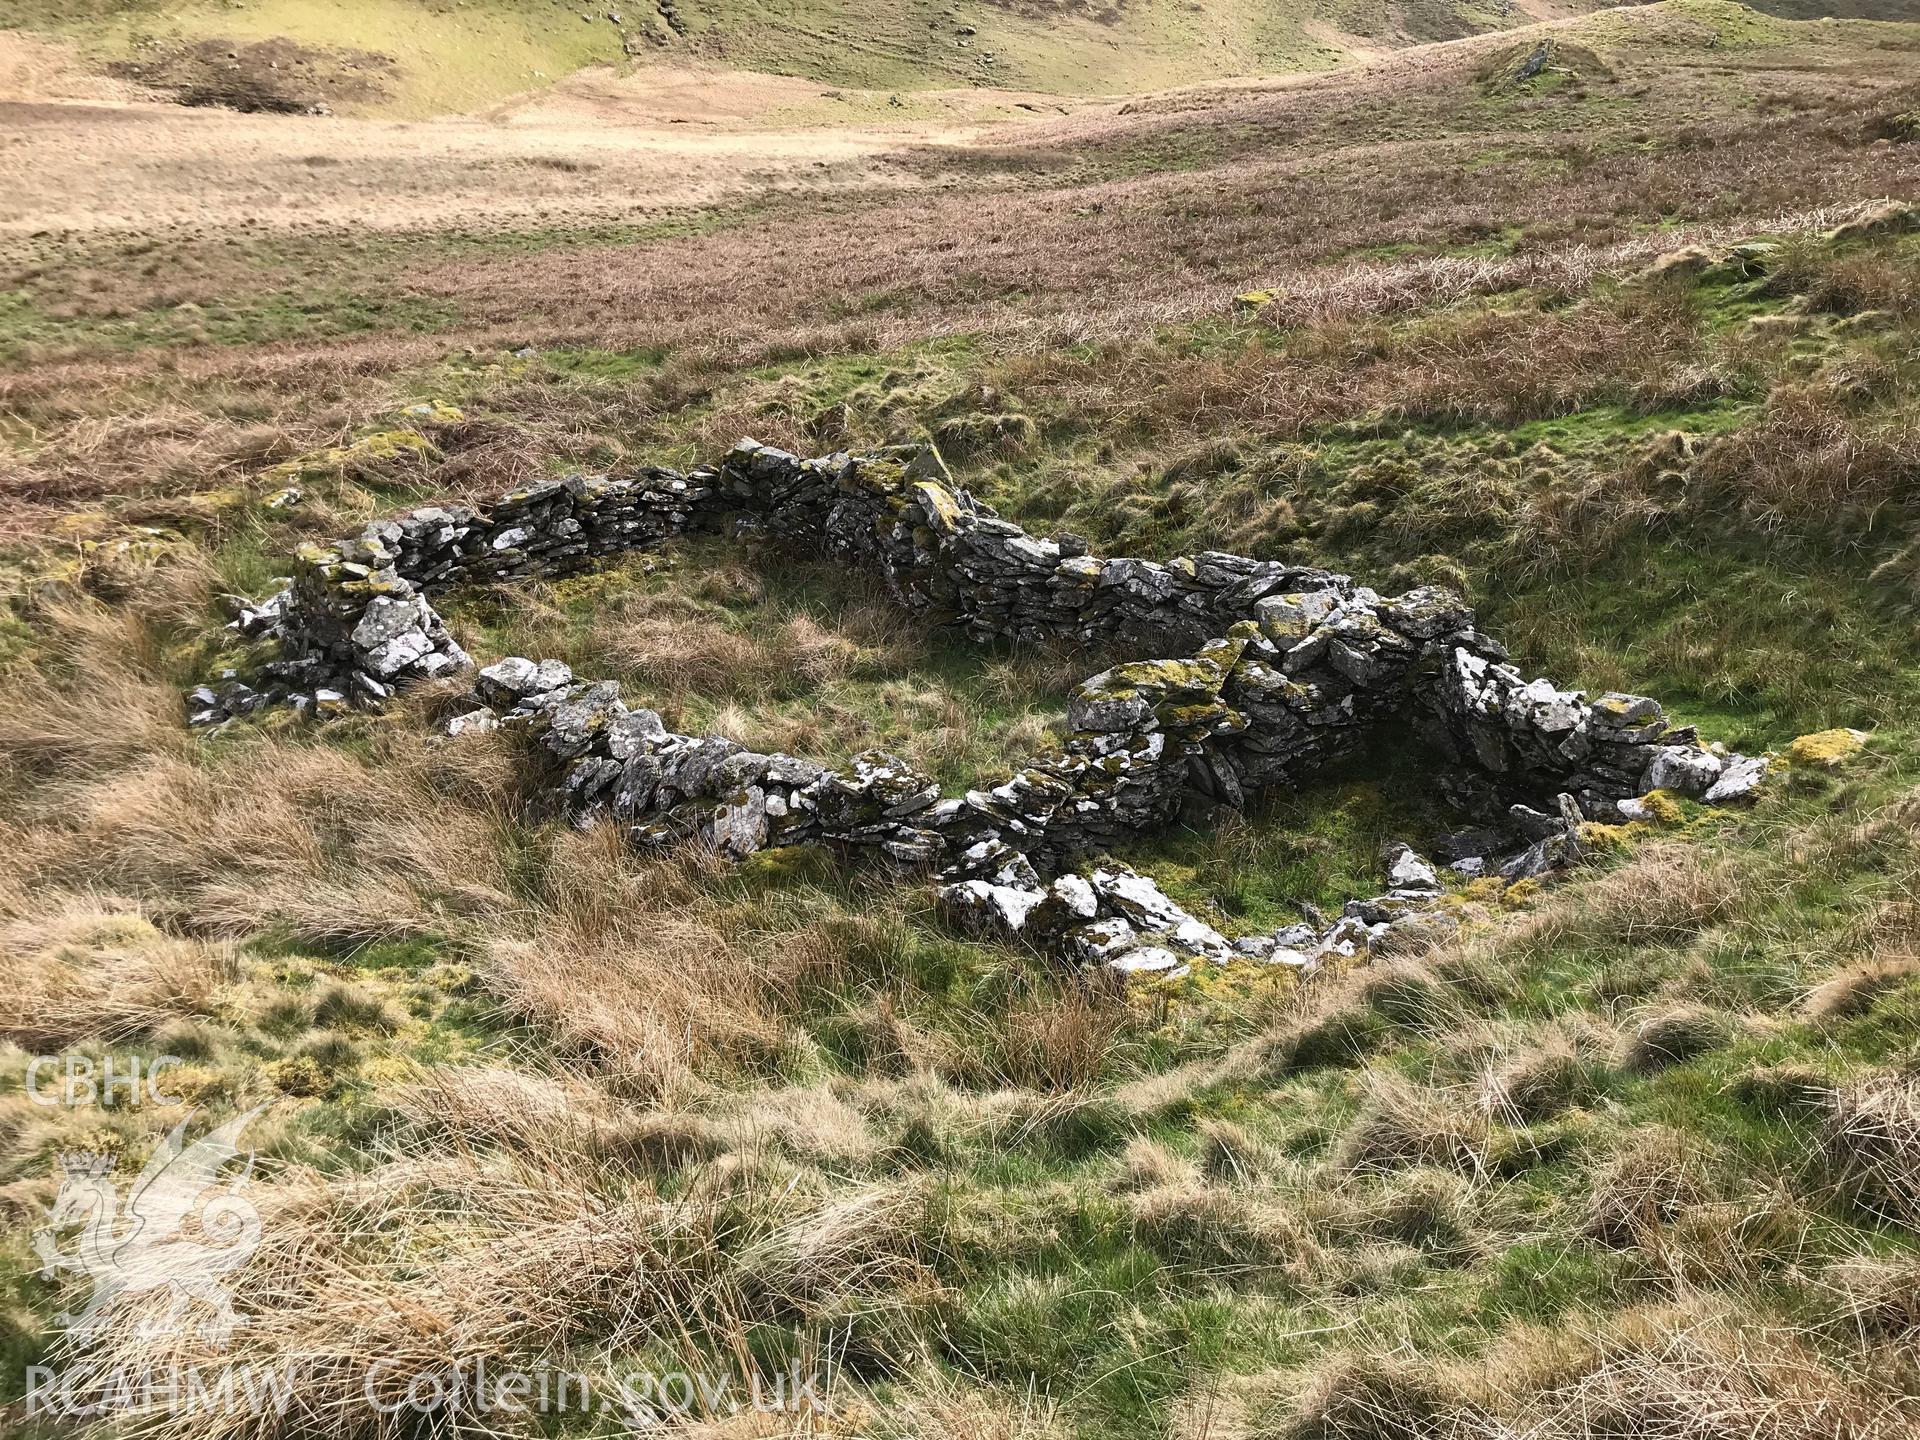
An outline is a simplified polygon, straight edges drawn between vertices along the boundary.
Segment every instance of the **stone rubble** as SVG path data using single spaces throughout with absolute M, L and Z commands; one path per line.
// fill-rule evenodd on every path
M 965 924 L 1135 973 L 1171 974 L 1244 955 L 1299 966 L 1371 948 L 1440 893 L 1436 868 L 1402 846 L 1387 856 L 1388 894 L 1351 904 L 1327 927 L 1230 942 L 1124 866 L 1070 870 L 1191 810 L 1240 805 L 1270 786 L 1299 784 L 1390 721 L 1410 725 L 1463 771 L 1454 789 L 1492 827 L 1455 838 L 1441 858 L 1457 873 L 1525 878 L 1577 859 L 1581 822 L 1629 819 L 1637 797 L 1659 787 L 1718 803 L 1747 796 L 1765 775 L 1767 761 L 1710 750 L 1645 696 L 1586 695 L 1523 679 L 1458 598 L 1433 588 L 1386 598 L 1343 575 L 1212 551 L 1165 561 L 1095 556 L 1076 537 L 1033 538 L 955 486 L 930 446 L 808 460 L 745 440 L 716 468 L 568 478 L 522 488 L 487 507 L 431 506 L 373 524 L 333 547 L 302 546 L 287 587 L 264 603 L 241 606 L 234 628 L 274 650 L 248 681 L 231 676 L 188 696 L 191 723 L 210 726 L 279 703 L 318 713 L 378 707 L 409 683 L 473 670 L 429 600 L 452 585 L 564 572 L 621 550 L 650 549 L 691 528 L 745 527 L 879 573 L 897 600 L 926 624 L 957 627 L 978 640 L 1070 641 L 1172 657 L 1124 662 L 1084 681 L 1069 699 L 1067 737 L 1010 777 L 950 799 L 898 758 L 869 750 L 836 767 L 668 731 L 654 711 L 626 707 L 613 683 L 579 679 L 560 661 L 509 657 L 474 672 L 474 709 L 448 725 L 451 734 L 510 725 L 529 733 L 546 760 L 554 803 L 581 824 L 607 816 L 643 847 L 696 841 L 735 858 L 772 846 L 826 843 L 939 872 L 943 904 Z

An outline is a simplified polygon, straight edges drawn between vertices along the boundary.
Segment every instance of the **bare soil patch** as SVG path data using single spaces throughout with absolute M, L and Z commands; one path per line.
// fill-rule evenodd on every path
M 397 65 L 393 57 L 364 50 L 304 45 L 284 37 L 245 43 L 219 37 L 163 49 L 146 58 L 112 63 L 108 72 L 172 96 L 180 104 L 198 107 L 219 107 L 247 113 L 302 114 L 325 113 L 340 103 L 364 103 L 386 98 L 389 80 Z

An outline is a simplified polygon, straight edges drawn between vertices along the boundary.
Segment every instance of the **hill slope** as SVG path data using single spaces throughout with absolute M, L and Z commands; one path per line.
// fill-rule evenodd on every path
M 411 116 L 470 112 L 591 65 L 706 64 L 805 77 L 822 84 L 884 89 L 989 86 L 1073 94 L 1129 93 L 1231 76 L 1326 67 L 1371 49 L 1460 36 L 1590 7 L 1585 0 L 1536 0 L 1523 8 L 1501 0 L 995 0 L 681 0 L 608 7 L 529 0 L 353 0 L 264 0 L 240 7 L 209 0 L 98 0 L 78 6 L 32 0 L 8 10 L 8 23 L 46 30 L 75 42 L 92 59 L 188 96 L 253 102 L 324 103 L 342 113 Z

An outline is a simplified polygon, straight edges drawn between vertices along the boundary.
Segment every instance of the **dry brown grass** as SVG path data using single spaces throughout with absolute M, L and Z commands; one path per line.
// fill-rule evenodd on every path
M 223 1353 L 190 1327 L 156 1334 L 140 1325 L 153 1306 L 123 1305 L 94 1349 L 60 1357 L 79 1385 L 120 1365 L 145 1374 L 192 1363 L 214 1380 L 223 1369 L 300 1357 L 301 1375 L 286 1424 L 344 1437 L 389 1435 L 390 1423 L 369 1401 L 399 1401 L 412 1383 L 456 1383 L 484 1358 L 503 1365 L 588 1334 L 614 1347 L 656 1346 L 691 1357 L 696 1331 L 724 1351 L 758 1320 L 804 1321 L 856 1301 L 871 1313 L 916 1303 L 928 1291 L 917 1253 L 919 1200 L 908 1190 L 860 1189 L 829 1199 L 792 1186 L 666 1203 L 644 1190 L 614 1192 L 592 1162 L 519 1170 L 462 1159 L 402 1162 L 348 1181 L 290 1178 L 263 1197 L 263 1243 L 236 1283 L 236 1299 L 253 1318 Z M 162 1435 L 255 1436 L 261 1417 L 240 1405 L 210 1416 L 161 1405 L 132 1417 Z
M 533 1161 L 554 1151 L 607 1152 L 614 1133 L 612 1108 L 605 1091 L 581 1082 L 502 1066 L 423 1067 L 418 1078 L 387 1087 L 380 1098 L 398 1119 L 397 1141 L 414 1148 L 502 1149 Z M 620 1150 L 681 1154 L 696 1147 L 666 1142 L 671 1117 L 648 1117 L 654 1121 L 644 1135 L 620 1136 Z
M 1492 1060 L 1484 1070 L 1480 1087 L 1480 1103 L 1495 1117 L 1509 1123 L 1529 1123 L 1550 1119 L 1571 1107 L 1588 1104 L 1600 1092 L 1602 1067 L 1576 1037 L 1563 1031 L 1548 1034 L 1538 1042 Z
M 455 914 L 508 909 L 508 879 L 498 847 L 518 782 L 504 747 L 462 746 L 458 754 L 427 745 L 411 715 L 399 714 L 369 727 L 367 760 L 331 746 L 259 734 L 204 764 L 183 725 L 179 682 L 165 663 L 166 621 L 185 573 L 203 598 L 205 571 L 163 564 L 115 603 L 73 598 L 49 613 L 51 652 L 0 697 L 0 736 L 21 742 L 8 748 L 10 789 L 0 808 L 20 881 L 31 888 L 106 888 L 139 900 L 160 923 L 230 936 L 282 922 L 320 941 L 359 942 L 441 931 Z
M 1133 1018 L 1119 987 L 1069 984 L 1058 989 L 1037 987 L 997 1019 L 997 1035 L 988 1040 L 986 1063 L 996 1084 L 1058 1092 L 1087 1088 L 1112 1076 L 1126 1051 Z
M 868 1422 L 875 1440 L 1065 1440 L 1072 1433 L 1053 1400 L 1029 1393 L 1017 1399 L 984 1387 L 971 1387 L 937 1374 L 911 1387 Z
M 1672 944 L 1686 941 L 1733 913 L 1740 896 L 1740 880 L 1731 867 L 1700 847 L 1677 842 L 1656 842 L 1639 847 L 1626 862 L 1569 894 L 1564 901 L 1536 911 L 1506 942 L 1510 947 L 1538 951 L 1561 945 L 1620 944 Z
M 1198 1167 L 1163 1144 L 1144 1136 L 1136 1136 L 1127 1142 L 1121 1154 L 1113 1183 L 1122 1192 L 1139 1192 L 1161 1188 L 1190 1189 L 1200 1181 Z
M 1350 1344 L 1308 1373 L 1282 1372 L 1264 1378 L 1253 1388 L 1274 1397 L 1254 1408 L 1259 1430 L 1298 1440 L 1892 1440 L 1909 1432 L 1914 1416 L 1913 1398 L 1864 1373 L 1845 1371 L 1792 1333 L 1748 1324 L 1744 1316 L 1709 1304 L 1625 1311 L 1591 1327 L 1540 1331 L 1517 1327 L 1499 1337 L 1486 1355 L 1467 1362 L 1439 1363 L 1413 1356 L 1383 1337 L 1371 1350 Z
M 709 450 L 744 434 L 804 445 L 805 415 L 765 412 L 723 378 L 730 369 L 967 332 L 1015 350 L 1127 339 L 1164 323 L 1222 315 L 1237 292 L 1260 286 L 1285 293 L 1278 315 L 1341 327 L 1371 315 L 1522 285 L 1571 294 L 1660 246 L 1829 223 L 1848 202 L 1915 191 L 1920 168 L 1912 146 L 1861 144 L 1862 126 L 1889 87 L 1912 73 L 1904 51 L 1838 47 L 1811 35 L 1772 49 L 1765 69 L 1742 69 L 1738 103 L 1706 38 L 1640 43 L 1674 22 L 1663 14 L 1636 20 L 1607 48 L 1635 102 L 1617 113 L 1571 93 L 1527 101 L 1519 128 L 1480 105 L 1473 46 L 1400 68 L 1328 76 L 1297 87 L 1219 91 L 1028 127 L 1027 148 L 1063 163 L 996 171 L 993 153 L 938 147 L 906 156 L 878 192 L 773 203 L 747 223 L 631 244 L 572 243 L 499 253 L 401 246 L 391 287 L 450 305 L 459 317 L 446 332 L 120 352 L 77 343 L 47 348 L 0 383 L 0 404 L 17 416 L 27 451 L 0 459 L 0 496 L 27 521 L 77 500 L 237 480 L 269 460 L 331 444 L 392 406 L 399 376 L 463 347 L 499 352 L 516 345 L 670 349 L 672 363 L 637 384 L 609 386 L 565 375 L 500 376 L 493 409 L 533 436 L 451 435 L 450 487 L 522 473 L 534 454 L 589 462 L 662 437 L 673 414 L 705 406 L 687 439 Z M 1551 413 L 1583 396 L 1659 403 L 1725 383 L 1675 348 L 1685 320 L 1650 312 L 1624 320 L 1491 317 L 1384 357 L 1363 327 L 1302 366 L 1275 351 L 1246 374 L 1160 356 L 1168 371 L 1145 388 L 1121 351 L 1061 378 L 1063 409 L 1084 389 L 1087 417 L 1121 431 L 1131 411 L 1181 433 L 1235 417 L 1284 434 L 1340 405 L 1391 404 L 1410 415 Z M 17 277 L 36 303 L 91 315 L 176 303 L 180 276 L 229 305 L 301 285 L 366 282 L 360 239 L 307 238 L 282 261 L 219 237 L 166 241 L 149 268 L 104 255 L 49 256 Z M 1836 305 L 1906 300 L 1856 263 L 1824 280 Z M 1474 254 L 1512 227 L 1525 232 L 1512 254 Z M 132 386 L 149 392 L 135 423 L 119 397 Z M 1412 252 L 1356 260 L 1374 246 Z M 908 175 L 936 183 L 900 193 Z
M 1194 1267 L 1222 1279 L 1261 1280 L 1270 1285 L 1277 1278 L 1304 1279 L 1317 1255 L 1317 1247 L 1297 1217 L 1278 1194 L 1203 1183 L 1199 1185 L 1165 1184 L 1133 1194 L 1126 1201 L 1133 1235 L 1143 1244 L 1173 1262 Z
M 1528 1440 L 1593 1440 L 1630 1436 L 1647 1440 L 1891 1440 L 1906 1432 L 1913 1419 L 1912 1401 L 1836 1369 L 1791 1334 L 1748 1324 L 1737 1314 L 1710 1312 L 1630 1312 L 1609 1322 L 1567 1374 L 1504 1407 L 1514 1414 L 1505 1433 Z
M 499 847 L 504 814 L 489 804 L 445 804 L 449 788 L 484 785 L 485 766 L 466 771 L 409 743 L 383 765 L 354 760 L 340 750 L 262 739 L 211 768 L 163 754 L 109 775 L 67 778 L 36 799 L 29 863 L 48 882 L 109 885 L 138 896 L 170 921 L 229 936 L 281 922 L 319 943 L 356 943 L 442 932 L 459 914 L 502 913 L 512 908 Z M 504 780 L 496 798 L 511 791 Z
M 16 917 L 0 929 L 0 1037 L 39 1052 L 93 1039 L 114 1043 L 148 1035 L 179 1017 L 213 1014 L 223 992 L 238 976 L 231 946 L 173 938 L 162 933 L 134 906 L 117 907 L 95 896 L 41 896 L 32 913 Z
M 1862 1337 L 1905 1337 L 1920 1332 L 1920 1256 L 1909 1252 L 1888 1258 L 1861 1257 L 1836 1262 L 1822 1274 L 1822 1284 L 1832 1297 L 1835 1325 Z
M 1710 1181 L 1697 1139 L 1673 1130 L 1650 1127 L 1635 1131 L 1614 1154 L 1594 1168 L 1581 1231 L 1602 1244 L 1614 1246 L 1657 1246 L 1667 1226 L 1686 1209 L 1711 1199 Z
M 1644 1074 L 1695 1059 L 1721 1046 L 1734 1034 L 1735 1026 L 1730 1016 L 1706 1006 L 1690 1005 L 1656 1010 L 1636 1018 L 1622 1037 L 1616 1055 L 1617 1063 L 1626 1071 Z
M 1770 394 L 1763 419 L 1708 448 L 1694 468 L 1697 504 L 1737 509 L 1746 524 L 1763 529 L 1780 529 L 1792 524 L 1831 524 L 1837 519 L 1857 521 L 1909 496 L 1914 475 L 1920 474 L 1920 434 L 1910 419 L 1911 411 L 1891 410 L 1890 420 L 1862 413 L 1861 401 L 1898 384 L 1890 372 L 1880 377 L 1842 374 L 1804 383 L 1775 386 Z
M 1451 1170 L 1417 1168 L 1403 1173 L 1351 1180 L 1311 1200 L 1315 1233 L 1342 1245 L 1408 1247 L 1451 1263 L 1464 1263 L 1493 1243 L 1493 1234 L 1482 1198 L 1472 1181 Z
M 103 772 L 136 757 L 183 755 L 187 747 L 179 691 L 155 682 L 161 640 L 144 609 L 149 604 L 205 602 L 207 572 L 202 562 L 170 563 L 141 575 L 136 604 L 103 602 L 67 593 L 48 596 L 32 614 L 47 640 L 37 665 L 10 676 L 6 696 L 0 700 L 0 774 L 14 793 L 13 803 L 0 802 L 0 817 L 20 806 L 20 789 L 36 777 L 54 776 L 66 781 Z
M 1920 1221 L 1920 1076 L 1909 1074 L 1880 1074 L 1867 1076 L 1832 1091 L 1820 1139 L 1824 1154 L 1840 1192 L 1855 1205 L 1911 1227 Z
M 1283 1440 L 1437 1440 L 1441 1437 L 1471 1434 L 1471 1406 L 1456 1384 L 1430 1364 L 1402 1353 L 1371 1353 L 1347 1350 L 1335 1354 L 1307 1376 L 1295 1399 L 1276 1418 L 1275 1434 Z
M 615 617 L 595 622 L 595 641 L 614 664 L 637 679 L 642 694 L 682 697 L 690 693 L 753 703 L 798 694 L 851 674 L 861 658 L 857 647 L 845 637 L 831 634 L 809 617 L 794 617 L 767 634 L 742 634 L 714 621 L 657 616 Z
M 1884 994 L 1920 975 L 1920 958 L 1909 956 L 1869 957 L 1842 968 L 1808 991 L 1802 1002 L 1802 1011 L 1808 1018 L 1823 1022 L 1849 1019 L 1864 1013 Z
M 777 1052 L 784 1032 L 770 994 L 777 974 L 766 957 L 750 954 L 699 914 L 689 895 L 660 894 L 663 875 L 627 856 L 615 831 L 602 826 L 589 834 L 561 838 L 556 845 L 539 904 L 528 917 L 486 941 L 477 967 L 505 1011 L 541 1026 L 561 1047 L 591 1060 L 621 1082 L 655 1094 L 693 1062 L 763 1061 Z
M 1485 1167 L 1487 1136 L 1485 1117 L 1437 1084 L 1421 1086 L 1390 1071 L 1380 1070 L 1367 1072 L 1365 1102 L 1333 1154 L 1335 1168 L 1355 1174 L 1427 1165 L 1478 1173 Z

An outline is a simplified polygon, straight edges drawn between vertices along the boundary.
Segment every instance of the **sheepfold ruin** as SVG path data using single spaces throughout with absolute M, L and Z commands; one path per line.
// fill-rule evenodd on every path
M 1766 760 L 1723 753 L 1641 695 L 1587 695 L 1521 676 L 1459 598 L 1435 587 L 1385 597 L 1341 574 L 1214 551 L 1165 561 L 1093 555 L 1077 536 L 1032 537 L 953 484 L 936 452 L 920 446 L 806 459 L 747 440 L 715 467 L 549 480 L 481 507 L 433 506 L 375 522 L 333 547 L 302 546 L 289 585 L 235 622 L 274 651 L 252 672 L 191 693 L 190 721 L 211 726 L 278 704 L 319 714 L 382 705 L 412 682 L 474 672 L 474 709 L 450 722 L 451 733 L 513 725 L 531 736 L 555 804 L 581 824 L 607 817 L 641 847 L 695 842 L 736 858 L 773 846 L 825 844 L 938 874 L 945 904 L 965 921 L 1131 972 L 1166 973 L 1239 955 L 1303 964 L 1377 943 L 1394 926 L 1433 921 L 1434 866 L 1401 848 L 1388 855 L 1389 893 L 1350 904 L 1337 923 L 1229 942 L 1121 864 L 1072 869 L 1178 818 L 1300 783 L 1394 725 L 1445 759 L 1450 792 L 1484 827 L 1449 839 L 1442 857 L 1463 874 L 1537 875 L 1574 859 L 1582 824 L 1636 818 L 1642 794 L 1665 788 L 1718 804 L 1744 797 L 1764 778 Z M 978 641 L 1065 642 L 1144 655 L 1084 680 L 1070 697 L 1065 738 L 1014 774 L 951 797 L 892 755 L 868 750 L 837 766 L 748 750 L 725 737 L 672 734 L 654 711 L 627 706 L 613 682 L 582 679 L 557 660 L 510 657 L 476 668 L 430 602 L 462 584 L 563 573 L 615 553 L 654 548 L 691 529 L 751 530 L 879 574 L 894 598 L 925 625 L 957 628 Z

